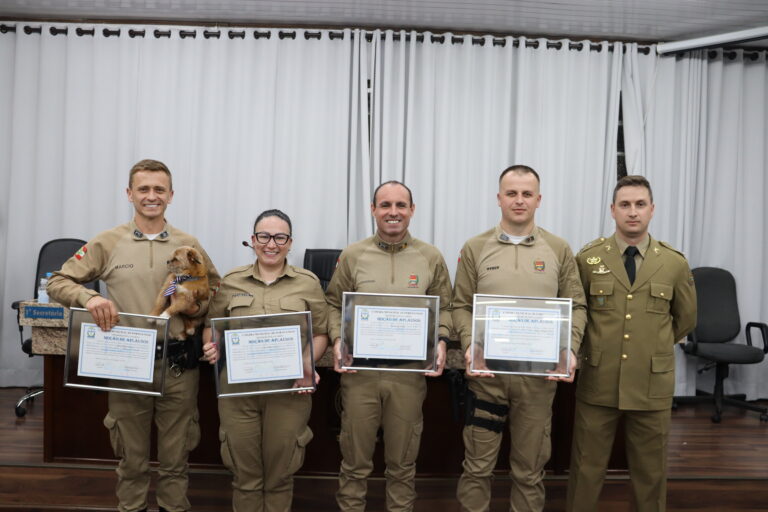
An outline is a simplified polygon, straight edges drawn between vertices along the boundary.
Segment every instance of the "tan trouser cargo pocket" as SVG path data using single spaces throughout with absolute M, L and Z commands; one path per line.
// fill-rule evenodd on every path
M 228 438 L 226 433 L 223 429 L 219 429 L 220 453 L 223 463 L 232 473 L 235 473 L 237 468 L 234 456 L 233 458 L 232 448 L 229 443 Z
M 117 420 L 108 413 L 105 417 L 103 421 L 104 426 L 109 430 L 110 442 L 115 456 L 119 458 L 124 458 L 124 446 L 121 434 L 119 429 Z
M 293 474 L 300 469 L 304 461 L 305 449 L 313 437 L 313 433 L 309 427 L 305 427 L 305 429 L 297 438 L 296 444 L 288 469 L 289 474 Z
M 423 423 L 420 423 L 413 425 L 411 431 L 411 437 L 406 446 L 403 460 L 406 465 L 415 462 L 418 455 L 420 445 L 420 441 L 423 429 Z
M 192 451 L 198 446 L 201 437 L 199 423 L 199 412 L 196 412 L 189 422 L 187 430 L 186 444 L 186 448 L 188 452 Z

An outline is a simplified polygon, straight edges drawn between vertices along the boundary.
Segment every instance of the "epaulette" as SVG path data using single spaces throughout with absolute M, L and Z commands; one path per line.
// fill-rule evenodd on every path
M 237 267 L 236 267 L 232 269 L 223 276 L 225 277 L 248 270 L 252 269 L 254 265 L 250 264 L 252 265 L 245 265 Z
M 668 243 L 664 241 L 658 241 L 659 244 L 668 249 L 676 253 L 682 257 L 684 259 L 686 259 L 685 254 L 675 248 Z
M 316 274 L 309 270 L 305 269 L 302 267 L 293 267 L 293 270 L 298 274 L 304 275 L 310 277 L 314 280 L 319 282 L 319 279 Z
M 600 245 L 605 242 L 606 238 L 604 237 L 600 237 L 586 244 L 579 250 L 578 254 L 580 254 L 586 250 L 587 250 L 593 247 Z

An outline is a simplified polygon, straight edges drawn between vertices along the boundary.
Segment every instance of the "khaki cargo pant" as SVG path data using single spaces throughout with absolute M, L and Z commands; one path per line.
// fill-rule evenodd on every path
M 338 490 L 336 497 L 339 508 L 342 512 L 363 511 L 366 505 L 367 479 L 373 469 L 373 456 L 378 428 L 383 427 L 386 486 L 386 505 L 388 511 L 412 511 L 416 497 L 415 486 L 416 463 L 423 425 L 422 405 L 426 394 L 425 376 L 417 373 L 367 370 L 341 376 L 341 388 L 343 408 L 340 444 L 342 455 Z
M 631 482 L 634 492 L 635 508 L 636 512 L 663 512 L 666 507 L 667 444 L 671 414 L 669 409 L 654 411 L 624 411 L 616 408 L 592 405 L 577 399 L 567 498 L 567 510 L 575 512 L 590 512 L 596 510 L 614 440 L 619 419 L 624 415 L 626 448 Z
M 551 417 L 552 405 L 557 383 L 541 377 L 496 374 L 494 378 L 468 378 L 469 387 L 480 400 L 509 406 L 510 453 L 509 458 L 511 478 L 510 510 L 514 512 L 535 512 L 543 510 L 545 493 L 543 481 L 544 467 L 551 454 Z M 463 472 L 458 483 L 457 496 L 463 512 L 484 512 L 489 510 L 493 472 L 498 458 L 502 434 L 475 425 L 466 425 L 463 431 L 465 458 L 463 462 Z M 474 416 L 501 421 L 506 419 L 478 409 Z
M 188 476 L 188 453 L 199 444 L 200 436 L 197 404 L 199 369 L 187 370 L 179 377 L 174 377 L 166 367 L 164 396 L 159 397 L 112 392 L 108 395 L 109 411 L 103 422 L 109 430 L 111 443 L 115 454 L 120 460 L 117 470 L 118 480 L 116 488 L 119 512 L 132 512 L 142 510 L 148 506 L 147 495 L 150 483 L 149 461 L 151 424 L 154 417 L 158 433 L 158 478 L 156 492 L 158 504 L 170 512 L 179 512 L 189 510 L 191 506 L 187 498 Z M 161 371 L 158 362 L 155 371 Z
M 310 395 L 301 395 L 294 393 L 273 394 L 220 398 L 218 404 L 220 423 L 221 456 L 225 465 L 233 474 L 233 512 L 290 512 L 292 503 L 293 475 L 303 465 L 305 449 L 313 435 L 307 424 L 310 415 L 312 402 Z

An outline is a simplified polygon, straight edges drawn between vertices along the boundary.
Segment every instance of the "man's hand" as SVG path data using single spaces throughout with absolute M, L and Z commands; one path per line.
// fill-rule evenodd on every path
M 351 364 L 352 360 L 352 356 L 348 354 L 342 354 L 342 344 L 340 338 L 336 338 L 333 345 L 333 352 L 334 370 L 339 373 L 356 373 L 356 370 L 350 370 L 342 368 L 343 365 L 347 365 Z
M 216 363 L 219 357 L 218 346 L 212 342 L 212 329 L 209 327 L 205 327 L 202 334 L 203 342 L 203 349 L 204 353 L 202 359 L 209 362 L 212 365 Z
M 447 354 L 447 346 L 444 341 L 440 340 L 437 345 L 437 352 L 436 369 L 435 371 L 424 374 L 429 377 L 437 377 L 442 375 L 445 365 Z
M 309 388 L 313 385 L 312 378 L 306 375 L 304 377 L 295 381 L 292 388 Z M 316 388 L 320 381 L 320 376 L 315 370 L 314 375 L 314 385 Z M 314 392 L 314 389 L 304 389 L 296 392 L 299 394 L 310 394 Z
M 548 370 L 548 373 L 559 373 L 561 374 L 566 373 L 566 368 L 568 368 L 569 377 L 555 376 L 550 376 L 546 377 L 546 380 L 568 382 L 573 382 L 577 363 L 577 357 L 571 350 L 562 350 L 560 354 L 560 359 L 556 368 L 552 370 Z M 570 360 L 566 367 L 566 359 L 570 353 Z
M 475 363 L 475 367 L 476 371 L 472 371 L 472 361 L 471 354 L 472 346 L 467 348 L 465 353 L 466 375 L 472 377 L 478 377 L 485 378 L 489 377 L 493 378 L 495 376 L 486 366 L 482 351 L 479 347 L 475 347 L 476 352 Z
M 117 308 L 113 302 L 99 295 L 97 295 L 88 300 L 86 304 L 86 308 L 90 313 L 94 321 L 102 331 L 108 331 L 118 323 L 119 319 Z

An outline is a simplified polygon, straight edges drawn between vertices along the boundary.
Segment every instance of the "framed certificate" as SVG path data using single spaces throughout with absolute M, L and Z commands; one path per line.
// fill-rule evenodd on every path
M 118 324 L 108 331 L 102 331 L 96 324 L 88 310 L 80 308 L 71 308 L 70 313 L 65 365 L 64 386 L 71 387 L 161 396 L 164 384 L 167 330 L 167 319 L 138 314 L 120 313 Z
M 226 397 L 308 390 L 314 390 L 314 360 L 312 336 L 311 312 L 302 312 L 267 315 L 216 318 L 211 320 L 212 340 L 219 348 L 219 359 L 215 367 L 217 397 Z
M 344 292 L 342 302 L 342 358 L 341 367 L 347 369 L 363 370 L 370 369 L 396 371 L 433 372 L 436 366 L 439 320 L 439 296 L 379 294 Z
M 475 294 L 473 306 L 473 325 L 471 347 L 471 371 L 481 372 L 568 377 L 571 357 L 571 332 L 572 302 L 570 298 L 554 298 L 520 297 Z

